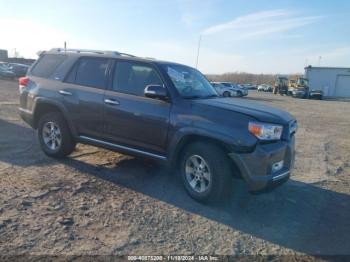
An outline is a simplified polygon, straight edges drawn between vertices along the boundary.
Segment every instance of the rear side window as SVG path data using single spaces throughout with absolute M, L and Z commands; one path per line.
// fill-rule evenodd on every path
M 52 54 L 46 54 L 41 57 L 37 63 L 31 71 L 31 72 L 34 76 L 43 77 L 47 77 L 51 76 L 59 65 L 65 60 L 66 56 L 67 55 L 56 54 L 58 55 Z
M 72 83 L 80 85 L 98 88 L 104 89 L 106 85 L 106 75 L 108 64 L 108 59 L 104 58 L 81 58 L 78 62 L 73 68 L 68 76 L 66 81 Z
M 151 66 L 139 63 L 121 61 L 117 62 L 113 78 L 113 90 L 118 92 L 140 96 L 144 96 L 144 90 L 147 85 L 163 85 L 162 81 L 159 76 L 157 72 Z

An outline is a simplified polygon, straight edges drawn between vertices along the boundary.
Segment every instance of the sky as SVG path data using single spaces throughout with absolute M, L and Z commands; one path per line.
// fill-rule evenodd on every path
M 62 47 L 65 40 L 68 48 L 114 50 L 144 57 L 149 57 L 196 66 L 198 46 L 200 40 L 198 63 L 198 69 L 207 74 L 219 74 L 227 72 L 268 73 L 290 74 L 303 72 L 305 65 L 322 66 L 350 67 L 350 1 L 344 0 L 323 1 L 317 0 L 263 0 L 141 0 L 44 0 L 15 0 L 0 0 L 0 49 L 8 49 L 10 55 L 14 55 L 15 49 L 22 56 L 28 58 L 37 58 L 36 53 L 40 50 L 48 50 L 54 47 Z

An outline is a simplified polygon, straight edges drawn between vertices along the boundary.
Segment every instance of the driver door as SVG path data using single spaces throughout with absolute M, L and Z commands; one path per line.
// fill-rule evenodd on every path
M 148 98 L 144 96 L 144 88 L 149 84 L 164 85 L 157 72 L 151 65 L 144 63 L 129 61 L 116 61 L 114 67 L 112 75 L 112 84 L 110 90 L 106 91 L 104 99 L 104 105 L 106 133 L 107 139 L 115 143 L 149 151 L 160 153 L 165 153 L 167 138 L 171 105 L 168 101 L 164 101 L 156 99 Z

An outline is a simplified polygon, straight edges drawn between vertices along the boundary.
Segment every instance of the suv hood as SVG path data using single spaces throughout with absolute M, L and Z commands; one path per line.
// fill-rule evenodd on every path
M 267 106 L 262 104 L 241 99 L 223 98 L 215 98 L 213 99 L 193 100 L 194 104 L 216 107 L 248 115 L 260 121 L 265 122 L 280 124 L 284 125 L 295 119 L 292 115 L 287 112 L 273 107 Z

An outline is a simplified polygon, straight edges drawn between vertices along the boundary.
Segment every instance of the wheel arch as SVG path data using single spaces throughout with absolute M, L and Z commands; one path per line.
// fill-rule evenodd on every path
M 227 156 L 230 163 L 231 168 L 233 176 L 241 177 L 240 170 L 237 164 L 232 160 L 228 157 L 228 153 L 232 152 L 234 149 L 234 147 L 217 138 L 212 137 L 205 134 L 195 134 L 191 133 L 193 134 L 188 134 L 184 135 L 178 140 L 177 144 L 172 153 L 170 157 L 170 165 L 172 169 L 176 169 L 176 168 L 179 164 L 180 163 L 183 150 L 185 150 L 187 146 L 193 143 L 199 142 L 208 143 L 212 144 L 220 148 Z
M 41 117 L 45 114 L 52 112 L 57 112 L 61 114 L 68 125 L 70 131 L 73 136 L 77 135 L 76 134 L 76 131 L 71 121 L 69 120 L 68 113 L 60 103 L 44 98 L 38 98 L 36 101 L 34 110 L 33 115 L 33 128 L 36 129 L 38 128 L 39 121 Z

